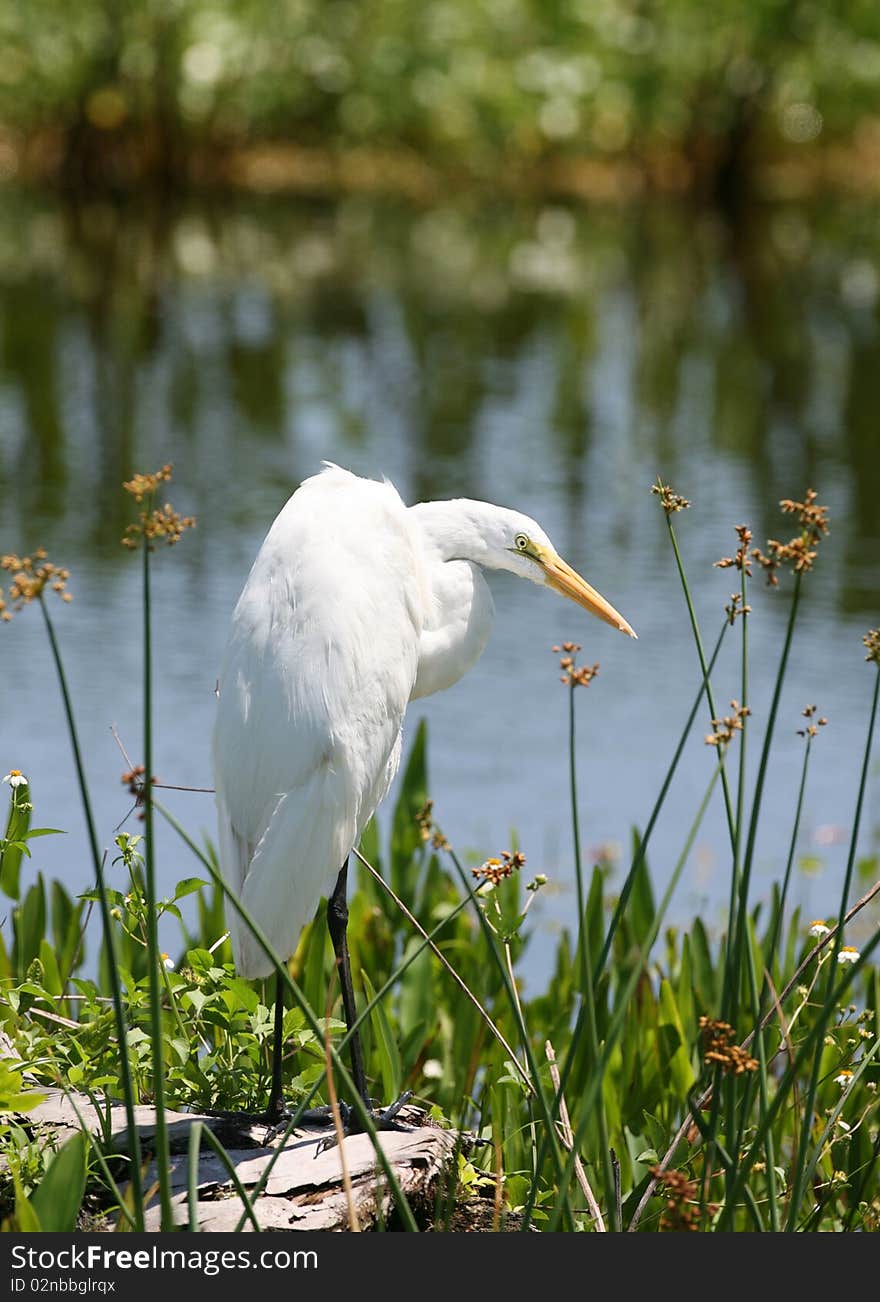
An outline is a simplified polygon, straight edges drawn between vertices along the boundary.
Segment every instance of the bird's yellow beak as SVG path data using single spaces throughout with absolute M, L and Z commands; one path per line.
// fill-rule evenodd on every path
M 600 619 L 632 637 L 638 637 L 630 625 L 612 606 L 557 554 L 544 552 L 537 559 L 545 573 L 548 585 L 565 597 L 570 599 Z

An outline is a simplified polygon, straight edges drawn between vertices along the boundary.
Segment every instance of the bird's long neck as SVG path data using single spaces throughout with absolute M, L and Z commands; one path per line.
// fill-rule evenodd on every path
M 450 687 L 473 665 L 485 649 L 491 629 L 493 610 L 491 593 L 478 567 L 481 559 L 489 555 L 478 524 L 478 508 L 484 504 L 459 500 L 427 503 L 412 508 L 419 530 L 428 591 L 428 600 L 420 642 L 418 677 L 412 694 L 413 700 Z
M 493 509 L 489 504 L 469 499 L 454 499 L 420 503 L 410 509 L 421 533 L 425 552 L 440 561 L 467 560 L 477 564 L 489 564 L 489 549 L 487 545 L 485 526 L 487 512 Z

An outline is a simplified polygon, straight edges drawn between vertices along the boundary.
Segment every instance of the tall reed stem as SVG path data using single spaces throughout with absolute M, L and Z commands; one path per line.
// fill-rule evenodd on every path
M 834 937 L 826 980 L 828 994 L 819 1020 L 820 1026 L 824 1021 L 823 1032 L 817 1043 L 804 1105 L 804 1111 L 791 1199 L 786 1229 L 790 1231 L 795 1228 L 801 1202 L 805 1193 L 811 1169 L 807 1162 L 810 1135 L 812 1130 L 816 1096 L 820 1075 L 824 1032 L 833 1013 L 832 995 L 837 962 L 844 936 L 844 924 L 854 868 L 858 837 L 869 770 L 871 752 L 880 696 L 880 666 L 875 679 L 855 810 L 838 916 L 838 925 Z
M 145 878 L 149 996 L 150 1002 L 150 1033 L 152 1048 L 154 1105 L 156 1117 L 155 1152 L 163 1231 L 174 1229 L 171 1195 L 170 1153 L 165 1104 L 165 1071 L 162 1020 L 162 985 L 159 974 L 161 955 L 159 951 L 152 786 L 153 765 L 152 708 L 152 663 L 150 557 L 150 541 L 145 537 L 142 544 L 143 566 L 143 711 L 144 769 L 143 806 L 145 837 Z
M 131 1171 L 130 1180 L 136 1230 L 144 1230 L 144 1220 L 139 1133 L 135 1124 L 134 1095 L 128 1047 L 128 1035 L 110 910 L 103 873 L 103 860 L 100 852 L 92 808 L 68 683 L 53 623 L 42 595 L 39 602 L 47 633 L 61 693 L 73 754 L 99 897 L 104 935 L 107 947 L 112 997 L 120 1063 L 120 1076 L 126 1114 L 127 1136 Z

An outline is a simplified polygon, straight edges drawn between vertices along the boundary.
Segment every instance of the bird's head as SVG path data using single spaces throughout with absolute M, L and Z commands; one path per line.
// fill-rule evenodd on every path
M 546 533 L 535 520 L 519 512 L 490 503 L 459 499 L 454 501 L 425 503 L 412 508 L 420 523 L 445 560 L 467 560 L 489 568 L 506 570 L 561 594 L 612 626 L 634 638 L 636 634 L 627 621 L 592 586 L 561 558 Z
M 500 520 L 495 546 L 504 550 L 505 557 L 498 565 L 534 582 L 551 589 L 574 602 L 605 622 L 634 638 L 637 636 L 631 626 L 607 600 L 602 596 L 559 555 L 547 535 L 535 521 L 517 512 L 504 511 L 503 515 L 510 518 Z

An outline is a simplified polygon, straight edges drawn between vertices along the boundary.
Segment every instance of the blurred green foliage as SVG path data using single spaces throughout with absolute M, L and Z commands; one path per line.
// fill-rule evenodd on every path
M 869 0 L 721 0 L 709 8 L 695 0 L 442 0 L 426 7 L 395 0 L 145 0 L 135 5 L 123 0 L 33 0 L 26 4 L 5 0 L 0 9 L 0 119 L 11 129 L 61 128 L 75 153 L 87 136 L 127 138 L 148 164 L 172 170 L 191 145 L 272 137 L 303 143 L 411 146 L 476 169 L 501 155 L 524 160 L 561 149 L 610 156 L 675 150 L 699 165 L 708 156 L 718 168 L 737 163 L 753 144 L 773 148 L 849 136 L 876 115 L 880 85 L 880 8 Z

